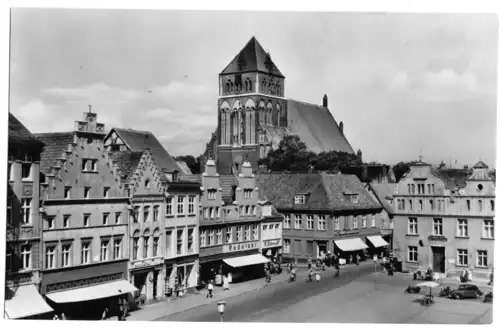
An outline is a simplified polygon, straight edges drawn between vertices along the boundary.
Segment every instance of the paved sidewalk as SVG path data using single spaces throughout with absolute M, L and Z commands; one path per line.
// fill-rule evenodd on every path
M 264 278 L 261 278 L 241 283 L 231 284 L 229 291 L 223 291 L 222 287 L 215 287 L 213 298 L 206 298 L 207 290 L 205 289 L 195 294 L 188 294 L 181 298 L 168 299 L 163 301 L 147 305 L 129 313 L 127 320 L 132 321 L 153 321 L 162 317 L 171 315 L 198 307 L 206 304 L 215 303 L 219 301 L 264 288 L 270 284 L 276 284 L 288 281 L 289 275 L 285 271 L 279 275 L 272 275 L 271 283 L 266 283 Z M 307 273 L 307 269 L 303 268 L 299 265 L 299 269 L 297 272 L 297 278 L 306 277 Z M 340 269 L 355 268 L 357 265 L 345 265 Z M 371 260 L 360 263 L 360 265 L 372 264 Z M 333 272 L 333 268 L 327 269 L 324 273 Z

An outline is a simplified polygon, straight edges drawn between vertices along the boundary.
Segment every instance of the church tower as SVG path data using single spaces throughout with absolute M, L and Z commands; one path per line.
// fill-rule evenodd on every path
M 265 132 L 270 129 L 287 126 L 287 101 L 284 97 L 285 78 L 273 62 L 269 53 L 264 51 L 257 39 L 253 37 L 219 75 L 218 121 L 217 144 L 217 169 L 220 174 L 239 174 L 244 161 L 248 161 L 256 168 L 259 159 L 266 155 L 270 151 L 260 151 L 267 139 Z

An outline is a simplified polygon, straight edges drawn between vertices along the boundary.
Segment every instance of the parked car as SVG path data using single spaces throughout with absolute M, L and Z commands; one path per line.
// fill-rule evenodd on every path
M 475 299 L 480 298 L 483 294 L 483 293 L 476 285 L 470 284 L 460 284 L 457 290 L 452 290 L 448 296 L 449 298 L 456 299 L 471 299 L 469 298 Z

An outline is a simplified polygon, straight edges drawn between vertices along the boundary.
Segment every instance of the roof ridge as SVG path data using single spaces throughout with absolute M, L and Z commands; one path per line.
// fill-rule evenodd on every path
M 295 99 L 289 98 L 286 99 L 289 101 L 296 102 L 298 103 L 305 104 L 318 107 L 318 108 L 325 109 L 329 111 L 329 108 L 327 107 L 325 107 L 319 104 L 315 104 L 310 102 L 300 101 Z
M 140 130 L 128 128 L 120 128 L 114 127 L 110 130 L 116 129 L 114 130 L 119 130 L 131 132 L 144 133 L 152 134 L 154 135 L 151 131 L 145 130 Z
M 69 131 L 65 132 L 51 132 L 37 133 L 33 133 L 34 136 L 38 136 L 42 137 L 44 136 L 59 135 L 70 134 L 74 134 L 74 131 Z

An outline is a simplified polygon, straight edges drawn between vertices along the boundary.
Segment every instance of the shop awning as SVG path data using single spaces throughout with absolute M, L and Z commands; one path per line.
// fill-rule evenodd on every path
M 337 246 L 343 251 L 354 251 L 366 249 L 369 247 L 359 238 L 352 238 L 350 239 L 338 240 L 334 241 Z
M 138 289 L 125 280 L 120 280 L 87 287 L 80 288 L 52 293 L 46 295 L 49 299 L 57 303 L 69 303 L 86 301 L 111 297 L 138 291 Z
M 379 235 L 375 235 L 377 236 L 367 236 L 367 239 L 372 243 L 374 247 L 381 247 L 386 246 L 389 244 Z
M 34 285 L 24 285 L 26 286 L 21 286 L 15 291 L 14 296 L 10 299 L 5 301 L 5 310 L 6 318 L 13 319 L 18 319 L 48 313 L 54 310 L 47 304 L 39 293 Z
M 269 262 L 269 259 L 266 258 L 260 254 L 256 254 L 252 255 L 250 255 L 231 258 L 222 260 L 227 264 L 233 267 L 249 266 L 252 265 L 261 264 Z

